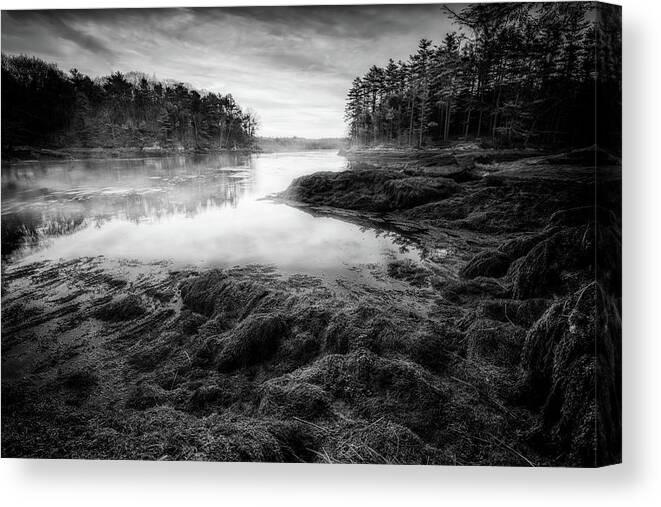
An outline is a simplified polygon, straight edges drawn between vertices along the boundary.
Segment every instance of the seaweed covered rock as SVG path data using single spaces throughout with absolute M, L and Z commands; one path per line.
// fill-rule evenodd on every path
M 196 333 L 201 325 L 202 325 L 207 321 L 206 317 L 202 315 L 187 309 L 182 309 L 180 316 L 180 323 L 182 332 L 187 335 L 192 335 Z
M 357 416 L 372 420 L 382 417 L 407 427 L 422 436 L 431 434 L 442 426 L 443 418 L 443 409 L 447 395 L 432 375 L 415 363 L 405 360 L 384 358 L 363 349 L 344 355 L 333 354 L 325 356 L 311 365 L 296 372 L 295 377 L 297 381 L 318 385 L 335 398 L 343 401 L 353 408 Z
M 525 335 L 523 328 L 512 324 L 484 319 L 478 319 L 470 325 L 466 332 L 466 356 L 472 360 L 485 360 L 498 366 L 511 367 L 518 364 Z
M 372 306 L 360 305 L 347 308 L 345 312 L 333 316 L 325 330 L 324 337 L 324 348 L 326 352 L 344 354 L 359 348 L 366 348 L 370 350 L 377 350 L 381 329 L 387 330 L 389 323 L 378 309 Z M 391 331 L 395 331 L 393 326 Z
M 524 256 L 535 246 L 545 239 L 559 231 L 560 229 L 556 227 L 547 227 L 546 229 L 538 233 L 520 235 L 511 239 L 499 246 L 498 250 L 499 250 L 508 256 L 512 259 L 517 259 L 520 257 Z
M 582 227 L 564 228 L 536 245 L 523 259 L 519 266 L 514 278 L 514 298 L 521 299 L 565 293 L 569 289 L 575 288 L 578 283 L 591 277 L 589 272 L 594 262 L 594 224 Z
M 549 219 L 549 226 L 575 226 L 595 221 L 597 210 L 594 205 L 589 205 L 587 206 L 581 206 L 567 209 L 559 210 L 553 213 Z
M 331 400 L 327 393 L 320 387 L 306 382 L 298 382 L 290 377 L 286 376 L 268 381 L 260 387 L 259 394 L 260 398 L 259 407 L 260 413 L 278 417 L 298 417 L 310 421 L 326 416 L 331 412 Z
M 91 369 L 78 369 L 62 374 L 58 380 L 64 387 L 77 391 L 85 391 L 92 388 L 98 384 L 98 375 Z
M 403 353 L 409 349 L 412 337 L 424 325 L 419 316 L 414 313 L 390 307 L 378 307 L 366 304 L 358 304 L 344 307 L 342 311 L 336 313 L 330 321 L 323 336 L 325 352 L 335 354 L 344 354 L 361 349 L 366 349 L 376 354 Z
M 596 145 L 593 145 L 588 147 L 580 148 L 558 154 L 542 157 L 539 161 L 539 163 L 558 165 L 582 165 L 592 167 L 597 165 L 601 166 L 610 165 L 621 165 L 621 159 Z
M 491 298 L 508 298 L 511 294 L 511 290 L 509 286 L 492 278 L 486 277 L 476 277 L 476 278 L 464 280 L 436 280 L 434 285 L 439 291 L 443 298 L 452 303 L 459 304 L 470 302 L 471 300 L 478 301 Z
M 546 310 L 550 304 L 550 300 L 539 298 L 531 298 L 533 299 L 521 300 L 501 299 L 487 300 L 481 303 L 480 308 L 480 314 L 487 318 L 503 322 L 507 322 L 527 328 L 533 325 Z
M 183 281 L 180 285 L 181 296 L 185 307 L 199 314 L 209 317 L 213 317 L 222 324 L 229 327 L 253 310 L 270 293 L 264 286 L 248 281 L 237 281 L 221 270 L 211 270 Z
M 398 171 L 379 169 L 363 169 L 362 170 L 335 172 L 319 172 L 295 179 L 280 197 L 291 200 L 321 206 L 331 206 L 340 208 L 375 211 L 384 211 L 390 209 L 384 190 L 384 184 L 393 179 L 398 179 L 404 176 Z
M 118 424 L 120 433 L 133 432 L 140 437 L 133 438 L 133 447 L 130 452 L 134 456 L 140 456 L 144 459 L 179 460 L 203 460 L 231 462 L 246 461 L 281 462 L 287 458 L 286 444 L 282 441 L 270 422 L 234 414 L 212 414 L 206 417 L 198 417 L 167 407 L 157 407 L 134 415 L 123 424 Z M 111 455 L 118 452 L 111 447 Z
M 596 247 L 599 254 L 596 259 L 597 264 L 595 274 L 597 279 L 607 292 L 612 294 L 617 297 L 621 297 L 622 283 L 622 253 L 621 230 L 619 226 L 615 225 L 607 225 L 598 223 L 596 227 Z
M 143 315 L 146 311 L 141 298 L 133 294 L 119 296 L 96 310 L 95 315 L 98 319 L 111 322 L 116 322 L 134 319 Z
M 448 197 L 460 191 L 461 186 L 452 180 L 438 177 L 434 178 L 420 176 L 406 178 L 389 180 L 384 185 L 385 194 L 388 199 L 390 209 L 406 209 L 430 202 L 440 200 Z
M 167 398 L 167 393 L 160 387 L 148 381 L 139 381 L 130 392 L 126 402 L 127 407 L 142 410 L 159 405 L 165 402 Z
M 500 250 L 484 250 L 473 257 L 466 266 L 460 270 L 460 276 L 469 279 L 475 278 L 481 276 L 499 278 L 505 275 L 512 261 L 511 257 Z
M 451 457 L 424 442 L 420 437 L 404 426 L 390 421 L 378 420 L 376 422 L 359 425 L 354 423 L 351 427 L 343 428 L 340 434 L 327 439 L 323 447 L 323 452 L 316 452 L 322 462 L 331 463 L 374 464 L 444 465 L 453 464 Z
M 408 177 L 402 172 L 386 169 L 360 169 L 360 170 L 337 172 L 320 172 L 298 178 L 291 183 L 287 190 L 279 195 L 286 199 L 321 206 L 329 206 L 348 209 L 375 211 L 389 211 L 397 209 L 405 209 L 436 200 L 440 200 L 460 191 L 460 185 L 448 178 L 417 176 Z
M 214 377 L 207 379 L 203 377 L 205 383 L 201 385 L 197 385 L 201 381 L 193 381 L 191 387 L 195 387 L 185 403 L 186 410 L 193 412 L 213 410 L 216 411 L 220 408 L 226 408 L 238 404 L 250 402 L 255 398 L 255 387 L 246 376 L 239 373 L 234 375 L 228 375 L 218 374 Z
M 592 282 L 564 300 L 551 306 L 527 334 L 522 354 L 522 400 L 533 407 L 541 407 L 540 420 L 534 440 L 548 452 L 559 454 L 559 463 L 577 466 L 596 466 L 618 462 L 621 455 L 621 369 L 621 324 L 618 307 L 597 282 Z
M 141 340 L 136 343 L 128 350 L 127 357 L 127 362 L 136 369 L 140 371 L 151 371 L 169 355 L 178 348 L 179 335 L 174 332 L 164 332 L 155 336 L 149 336 L 149 340 Z
M 226 287 L 229 282 L 226 274 L 219 270 L 212 270 L 200 275 L 196 276 L 183 281 L 179 286 L 182 300 L 185 307 L 197 313 L 208 317 L 212 315 L 215 309 L 216 304 L 216 300 Z
M 479 180 L 481 175 L 475 173 L 472 161 L 468 161 L 467 165 L 447 165 L 435 166 L 437 165 L 418 167 L 406 167 L 402 169 L 403 173 L 409 176 L 416 176 L 439 177 L 450 179 L 458 183 Z
M 194 390 L 189 399 L 186 408 L 190 411 L 204 410 L 213 405 L 219 400 L 223 398 L 224 394 L 222 388 L 217 385 L 203 385 Z
M 454 326 L 438 326 L 437 328 L 429 331 L 424 331 L 407 336 L 407 342 L 406 355 L 419 364 L 433 372 L 440 373 L 445 373 L 448 365 L 452 360 L 453 354 L 457 348 L 457 344 L 463 339 L 462 333 L 456 330 Z
M 429 271 L 410 260 L 395 260 L 387 264 L 387 272 L 389 276 L 396 279 L 408 281 L 410 283 L 415 286 L 423 286 L 427 284 L 429 279 L 430 274 Z
M 271 358 L 276 352 L 282 340 L 289 333 L 289 327 L 283 317 L 279 315 L 265 315 L 255 314 L 245 319 L 221 341 L 221 350 L 216 359 L 216 364 L 219 371 L 231 371 L 238 368 L 249 366 L 263 362 Z

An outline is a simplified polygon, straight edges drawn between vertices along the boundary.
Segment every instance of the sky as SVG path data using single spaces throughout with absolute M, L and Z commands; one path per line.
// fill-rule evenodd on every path
M 454 29 L 440 5 L 414 5 L 217 8 L 2 11 L 2 52 L 9 54 L 29 54 L 57 64 L 64 72 L 74 68 L 91 76 L 104 76 L 118 70 L 122 72 L 138 71 L 164 79 L 171 79 L 189 84 L 199 90 L 232 94 L 242 108 L 254 110 L 260 121 L 259 136 L 339 137 L 345 135 L 344 112 L 345 97 L 353 79 L 366 73 L 371 65 L 385 65 L 390 57 L 404 60 L 415 51 L 419 39 L 425 37 L 439 42 L 447 32 Z

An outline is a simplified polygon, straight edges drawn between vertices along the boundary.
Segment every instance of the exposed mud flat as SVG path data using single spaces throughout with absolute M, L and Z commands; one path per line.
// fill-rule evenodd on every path
M 429 464 L 550 465 L 595 466 L 620 460 L 620 170 L 618 161 L 592 150 L 557 156 L 496 152 L 458 147 L 433 154 L 402 152 L 348 154 L 356 160 L 354 171 L 315 174 L 297 179 L 278 198 L 309 212 L 396 231 L 418 244 L 426 259 L 420 264 L 400 260 L 366 267 L 355 277 L 334 278 L 286 274 L 264 265 L 201 271 L 174 268 L 166 263 L 143 264 L 95 258 L 4 267 L 2 292 L 2 456 Z M 602 164 L 595 173 L 595 155 Z

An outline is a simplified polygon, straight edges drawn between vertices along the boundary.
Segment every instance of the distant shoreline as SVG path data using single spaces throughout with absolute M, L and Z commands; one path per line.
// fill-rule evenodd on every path
M 193 149 L 171 149 L 163 148 L 155 149 L 133 148 L 68 148 L 52 149 L 23 146 L 8 153 L 2 152 L 2 163 L 8 163 L 38 161 L 56 161 L 104 159 L 113 158 L 145 158 L 150 157 L 159 158 L 179 155 L 210 154 L 216 153 L 239 154 L 261 153 L 263 151 L 258 147 L 249 148 L 205 150 Z
M 134 158 L 146 158 L 150 157 L 157 158 L 184 155 L 229 154 L 247 154 L 288 152 L 297 151 L 311 151 L 325 149 L 337 149 L 342 152 L 342 148 L 335 146 L 314 146 L 300 145 L 282 146 L 268 145 L 264 146 L 254 145 L 255 146 L 232 149 L 194 149 L 188 148 L 184 149 L 166 148 L 133 148 L 129 147 L 113 148 L 48 148 L 28 146 L 21 146 L 14 148 L 10 151 L 3 150 L 1 159 L 3 164 L 8 163 L 45 161 L 65 161 L 103 159 L 115 158 L 119 159 Z

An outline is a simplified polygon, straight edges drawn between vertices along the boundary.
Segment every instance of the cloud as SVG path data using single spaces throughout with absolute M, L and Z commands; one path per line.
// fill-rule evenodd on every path
M 198 89 L 232 94 L 243 107 L 255 110 L 262 120 L 261 135 L 294 135 L 312 137 L 344 135 L 344 99 L 354 77 L 365 73 L 372 64 L 384 65 L 389 58 L 405 59 L 415 50 L 418 40 L 423 37 L 439 40 L 452 28 L 440 5 L 420 5 L 201 8 L 164 9 L 120 9 L 33 11 L 2 11 L 2 50 L 9 53 L 30 53 L 56 63 L 65 71 L 73 67 L 92 75 L 106 75 L 115 70 L 126 72 L 134 70 L 193 84 Z
M 81 49 L 106 58 L 112 63 L 115 54 L 106 44 L 96 37 L 82 30 L 76 28 L 68 24 L 57 11 L 3 11 L 3 32 L 17 26 L 22 31 L 31 31 L 30 27 L 34 27 L 39 31 L 34 36 L 47 39 L 54 38 L 60 38 L 72 42 Z M 5 25 L 10 20 L 9 27 Z

